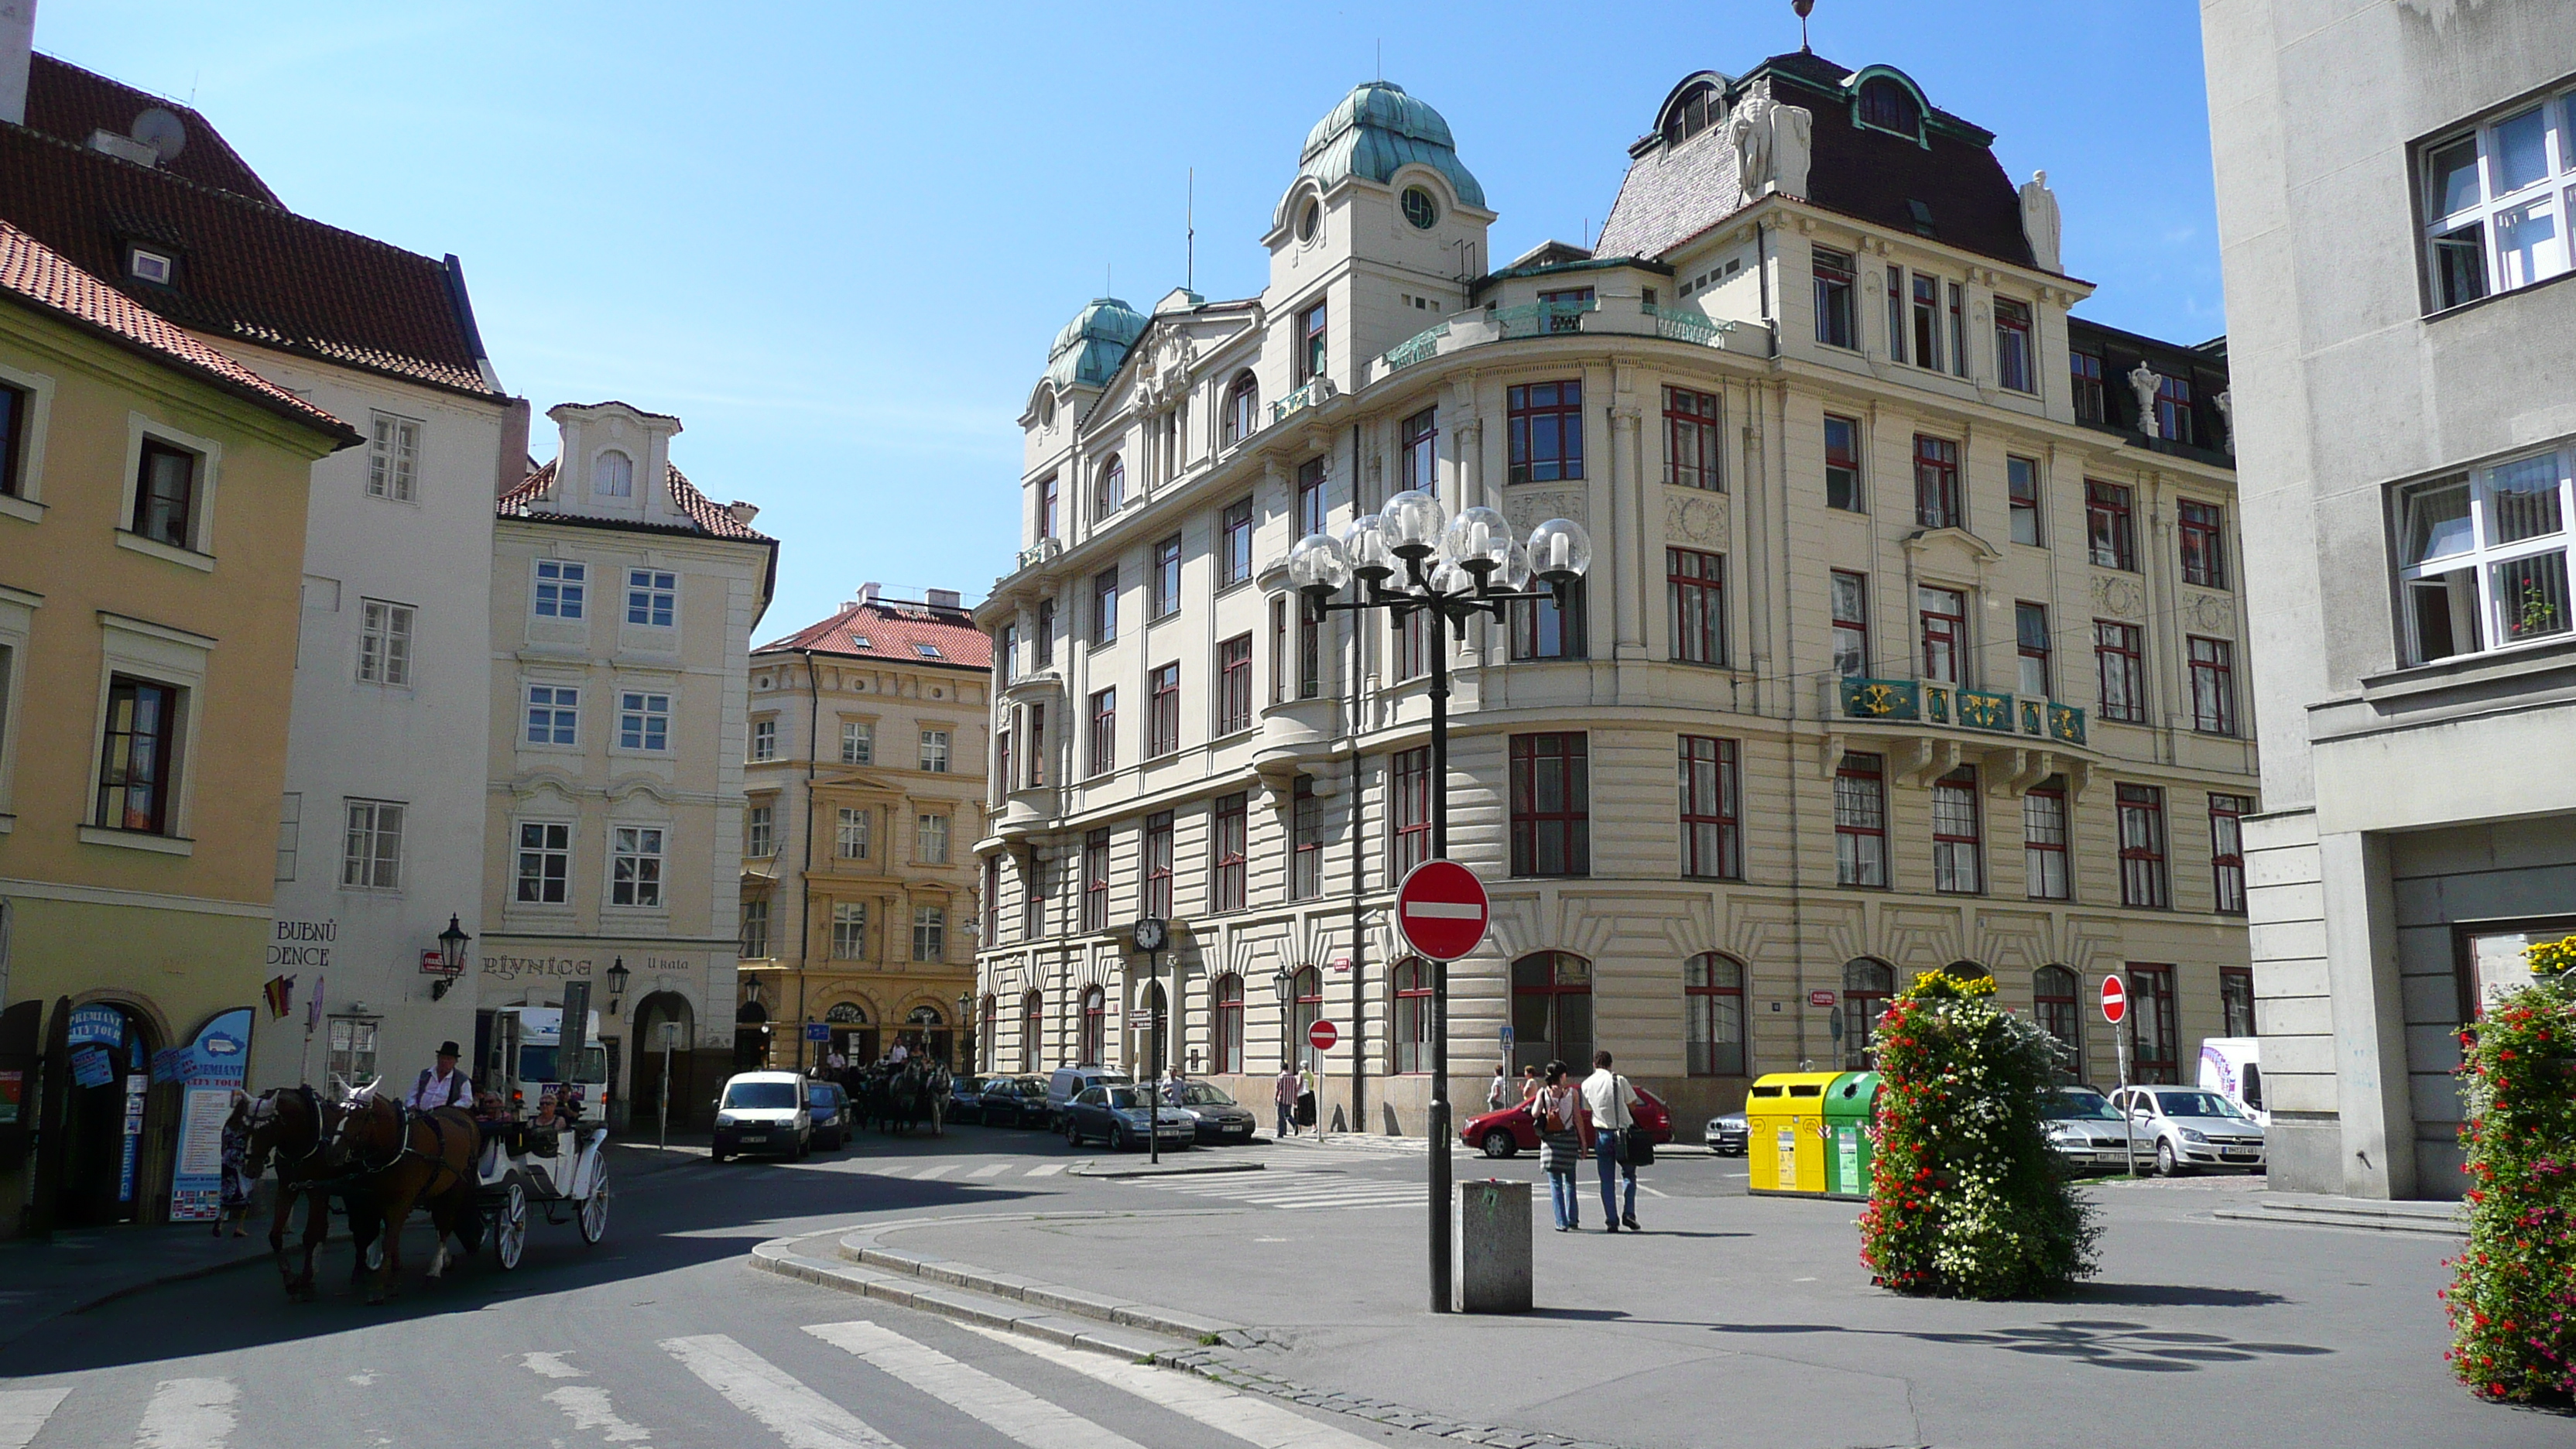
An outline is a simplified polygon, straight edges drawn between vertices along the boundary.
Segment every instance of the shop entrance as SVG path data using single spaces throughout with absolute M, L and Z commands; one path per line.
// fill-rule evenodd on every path
M 113 1002 L 93 1002 L 73 1008 L 68 1044 L 71 1086 L 62 1136 L 66 1154 L 58 1212 L 64 1226 L 83 1226 L 140 1221 L 145 1215 L 146 1140 L 150 1059 L 158 1044 L 145 1019 Z
M 633 1025 L 628 1043 L 633 1079 L 627 1096 L 629 1124 L 653 1124 L 659 1120 L 663 1090 L 665 1025 L 678 1028 L 671 1042 L 671 1083 L 676 1098 L 674 1119 L 685 1120 L 689 1088 L 690 1051 L 694 1045 L 694 1019 L 687 998 L 675 992 L 656 992 L 639 1002 L 630 1018 Z

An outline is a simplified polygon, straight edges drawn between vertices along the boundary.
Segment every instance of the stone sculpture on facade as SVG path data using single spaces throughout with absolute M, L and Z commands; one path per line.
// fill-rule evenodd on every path
M 1773 192 L 1796 196 L 1805 195 L 1812 154 L 1812 113 L 1804 108 L 1780 105 L 1770 97 L 1767 82 L 1756 85 L 1737 105 L 1724 124 L 1725 136 L 1736 153 L 1740 194 L 1745 202 Z
M 2048 271 L 2062 271 L 2060 248 L 2061 238 L 2061 216 L 2057 200 L 2048 185 L 2045 170 L 2038 170 L 2019 190 L 2023 228 L 2036 265 Z
M 2157 434 L 2156 398 L 2164 379 L 2143 361 L 2126 375 L 2137 401 L 2137 431 L 2151 437 Z
M 2227 456 L 2232 460 L 2235 456 L 2232 410 L 2232 390 L 2222 389 L 2211 399 L 2219 415 L 2223 433 L 2222 445 Z

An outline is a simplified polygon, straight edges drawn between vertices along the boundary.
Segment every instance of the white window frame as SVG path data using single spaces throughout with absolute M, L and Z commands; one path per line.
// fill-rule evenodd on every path
M 936 963 L 944 960 L 945 909 L 937 906 L 917 906 L 914 913 L 912 952 L 911 960 L 921 963 Z
M 156 834 L 85 823 L 75 828 L 81 842 L 180 855 L 193 855 L 193 800 L 202 711 L 199 707 L 216 639 L 183 630 L 102 610 L 98 613 L 101 653 L 81 820 L 90 821 L 105 759 L 106 729 L 114 680 L 121 675 L 178 690 L 177 753 L 169 766 L 176 772 L 162 833 Z
M 921 757 L 920 768 L 926 773 L 947 773 L 951 771 L 953 735 L 951 730 L 923 728 L 920 732 Z
M 580 748 L 580 698 L 583 686 L 534 680 L 523 682 L 520 746 L 559 750 Z M 534 739 L 530 733 L 535 712 L 540 709 L 547 711 L 546 739 Z M 572 717 L 572 739 L 568 742 L 554 739 L 565 713 Z M 539 690 L 547 691 L 547 699 L 541 703 L 536 696 Z
M 114 537 L 117 546 L 206 572 L 213 571 L 216 550 L 215 527 L 218 516 L 215 503 L 222 472 L 223 444 L 217 439 L 190 434 L 139 413 L 130 413 L 119 508 Z M 198 462 L 190 500 L 189 546 L 182 548 L 132 532 L 145 442 L 195 454 Z
M 631 627 L 676 628 L 677 610 L 678 575 L 676 571 L 648 567 L 628 569 L 625 623 Z M 636 617 L 640 607 L 644 617 Z
M 867 915 L 867 905 L 863 902 L 835 902 L 832 909 L 830 952 L 833 960 L 862 960 L 865 956 Z
M 2448 132 L 2417 148 L 2417 171 L 2425 216 L 2421 228 L 2427 312 L 2437 312 L 2537 284 L 2569 271 L 2572 261 L 2567 226 L 2576 209 L 2576 91 L 2560 90 L 2544 97 L 2520 102 L 2474 124 Z M 2500 126 L 2536 113 L 2542 125 L 2542 175 L 2511 190 L 2499 192 Z M 2442 260 L 2446 241 L 2474 228 L 2480 276 L 2477 296 L 2445 301 Z M 2465 142 L 2475 144 L 2476 195 L 2454 210 L 2437 211 L 2443 204 L 2434 159 Z M 2507 218 L 2516 214 L 2547 221 L 2554 235 L 2531 249 L 2527 274 L 2508 280 L 2505 263 L 2520 250 L 2508 251 L 2503 240 Z
M 619 692 L 618 747 L 621 751 L 656 754 L 669 753 L 673 695 L 665 691 L 620 688 Z
M 836 823 L 835 855 L 837 859 L 862 860 L 869 859 L 872 811 L 869 807 L 845 807 L 838 808 Z
M 587 565 L 581 561 L 557 559 L 538 559 L 533 561 L 530 606 L 532 617 L 577 620 L 586 619 Z M 550 601 L 546 595 L 550 587 L 554 594 Z
M 619 449 L 608 447 L 594 456 L 591 472 L 592 495 L 599 497 L 630 498 L 634 496 L 636 466 L 632 456 Z M 612 457 L 623 465 L 623 470 L 612 479 L 607 465 Z
M 2397 490 L 2392 515 L 2397 534 L 2392 556 L 2404 561 L 2413 553 L 2410 500 L 2464 485 L 2470 490 L 2467 546 L 2417 562 L 2400 562 L 2402 656 L 2409 665 L 2501 652 L 2566 640 L 2570 636 L 2568 556 L 2576 536 L 2576 448 L 2523 454 L 2472 469 L 2465 479 L 2456 476 L 2406 485 Z M 2533 463 L 2555 470 L 2556 529 L 2508 542 L 2496 542 L 2495 476 L 2504 471 Z M 2560 558 L 2560 598 L 2554 605 L 2559 627 L 2509 637 L 2508 617 L 2521 617 L 2513 601 L 2499 597 L 2496 576 L 2499 568 L 2555 554 Z M 2453 650 L 2447 654 L 2430 657 L 2423 652 L 2420 611 L 2428 601 L 2429 585 L 2441 587 L 2452 608 Z M 2468 648 L 2459 648 L 2459 589 L 2443 581 L 2463 571 L 2470 575 L 2475 607 L 2470 619 L 2477 631 Z
M 2064 901 L 2071 899 L 2071 874 L 2070 807 L 2063 787 L 2045 786 L 2023 796 L 2026 895 L 2028 899 Z
M 750 744 L 748 758 L 755 762 L 771 761 L 777 759 L 778 720 L 774 715 L 752 720 L 750 728 Z
M 768 898 L 755 896 L 744 900 L 740 911 L 738 953 L 741 959 L 767 959 L 770 953 L 771 904 Z
M 362 597 L 360 643 L 356 677 L 360 682 L 402 688 L 412 685 L 412 643 L 415 636 L 416 610 L 413 606 Z
M 420 435 L 422 423 L 418 420 L 378 411 L 371 414 L 366 495 L 398 502 L 416 502 Z
M 873 763 L 873 721 L 843 720 L 841 724 L 841 761 L 846 764 L 869 765 Z
M 344 836 L 339 885 L 344 890 L 395 892 L 401 890 L 402 842 L 407 810 L 405 803 L 353 798 L 344 801 Z
M 757 803 L 747 806 L 745 820 L 746 854 L 752 858 L 765 859 L 776 854 L 775 812 L 774 805 L 769 803 Z
M 950 858 L 950 817 L 943 813 L 924 813 L 916 817 L 916 847 L 917 863 L 928 865 L 946 865 Z
M 20 706 L 36 609 L 42 607 L 42 596 L 0 584 L 0 835 L 9 833 L 14 823 L 14 768 L 19 729 Z
M 571 866 L 578 827 L 575 821 L 537 818 L 514 821 L 511 906 L 515 908 L 569 906 L 572 900 Z M 552 878 L 561 891 L 558 899 L 547 899 L 547 862 L 560 862 L 561 874 Z M 530 899 L 526 893 L 532 881 L 538 886 L 536 899 Z M 532 830 L 540 832 L 532 845 L 528 832 Z M 529 870 L 532 862 L 536 866 L 533 876 Z M 560 832 L 559 842 L 550 832 Z
M 609 905 L 616 909 L 654 911 L 665 909 L 664 889 L 669 827 L 658 823 L 611 824 L 610 837 Z
M 333 1015 L 326 1022 L 326 1070 L 343 1081 L 363 1081 L 375 1077 L 381 1041 L 381 1017 Z

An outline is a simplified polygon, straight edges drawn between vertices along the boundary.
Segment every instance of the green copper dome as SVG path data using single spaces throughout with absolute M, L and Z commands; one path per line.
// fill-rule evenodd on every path
M 1381 80 L 1360 84 L 1312 129 L 1301 152 L 1300 175 L 1313 178 L 1327 190 L 1353 174 L 1386 184 L 1400 167 L 1417 163 L 1431 167 L 1446 176 L 1460 203 L 1482 209 L 1484 202 L 1481 186 L 1458 158 L 1450 128 L 1436 110 L 1405 93 L 1400 86 Z
M 1047 376 L 1057 386 L 1106 386 L 1149 320 L 1122 300 L 1101 297 L 1089 303 L 1061 330 L 1050 349 Z

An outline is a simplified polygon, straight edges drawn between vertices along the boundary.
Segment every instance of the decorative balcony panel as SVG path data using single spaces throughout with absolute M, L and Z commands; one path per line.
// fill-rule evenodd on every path
M 1918 685 L 1912 680 L 1885 680 L 1861 678 L 1846 678 L 1839 682 L 1843 713 L 1851 718 L 1912 721 L 1922 718 Z
M 1542 302 L 1497 309 L 1488 315 L 1504 341 L 1556 334 L 1577 333 L 1583 331 L 1582 315 L 1599 310 L 1596 302 Z
M 2009 695 L 1960 690 L 1957 699 L 1958 723 L 1964 727 L 2001 733 L 2012 733 L 2014 729 L 2014 698 Z
M 1837 681 L 1840 712 L 1846 718 L 1869 721 L 1914 722 L 2053 741 L 2080 746 L 2087 744 L 2085 710 L 2056 702 L 1959 688 L 1945 682 L 1857 678 L 1847 678 Z
M 1933 723 L 1948 724 L 1952 721 L 1951 700 L 1955 690 L 1947 684 L 1926 683 L 1921 686 L 1924 718 Z
M 2086 713 L 2079 708 L 2051 702 L 2049 706 L 2048 737 L 2072 744 L 2082 745 L 2086 743 Z
M 1336 389 L 1329 379 L 1318 377 L 1274 402 L 1271 408 L 1271 420 L 1274 425 L 1303 410 L 1321 405 L 1336 395 Z
M 1381 359 L 1386 370 L 1391 373 L 1429 359 L 1437 354 L 1440 342 L 1449 334 L 1450 324 L 1444 321 L 1417 334 L 1384 353 Z
M 1736 323 L 1730 320 L 1721 322 L 1692 311 L 1663 309 L 1652 303 L 1644 303 L 1642 312 L 1655 321 L 1656 336 L 1720 349 L 1726 347 L 1726 335 L 1735 329 Z

